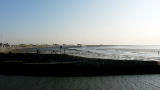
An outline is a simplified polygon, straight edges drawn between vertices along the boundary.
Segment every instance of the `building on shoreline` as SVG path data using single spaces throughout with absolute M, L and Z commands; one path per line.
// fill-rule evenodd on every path
M 9 47 L 11 46 L 7 43 L 3 44 L 5 43 L 0 43 L 0 47 Z
M 8 52 L 16 48 L 18 46 L 14 45 L 10 45 L 9 43 L 0 43 L 0 52 Z

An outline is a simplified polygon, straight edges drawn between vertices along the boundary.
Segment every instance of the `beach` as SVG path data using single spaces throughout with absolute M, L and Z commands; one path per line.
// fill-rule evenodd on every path
M 87 58 L 83 57 L 75 56 L 64 54 L 43 54 L 29 53 L 31 54 L 18 53 L 14 54 L 11 53 L 7 54 L 0 54 L 0 66 L 1 74 L 20 75 L 33 75 L 42 76 L 46 75 L 53 76 L 89 76 L 108 75 L 121 75 L 140 74 L 156 74 L 160 73 L 159 68 L 160 70 L 159 62 L 157 61 L 149 61 L 129 60 L 117 60 L 107 59 Z
M 24 48 L 18 49 L 11 51 L 14 53 L 36 53 L 36 50 L 39 50 L 40 52 L 40 54 L 66 54 L 76 56 L 91 58 L 111 59 L 116 60 L 132 60 L 149 61 L 159 61 L 160 59 L 160 45 L 94 45 L 88 46 L 90 45 L 86 45 L 84 46 L 62 46 L 64 47 L 60 49 L 59 47 L 46 47 L 40 48 L 36 47 L 30 48 Z
M 155 61 L 134 61 L 132 60 L 131 62 L 126 60 L 125 61 L 119 60 L 107 60 L 92 58 L 88 58 L 73 56 L 62 54 L 22 54 L 24 53 L 17 54 L 13 54 L 9 53 L 11 54 L 0 54 L 1 61 L 0 68 L 0 89 L 3 90 L 159 90 L 160 80 L 159 69 L 160 69 L 157 62 Z
M 29 51 L 28 53 L 20 52 L 22 53 L 10 53 L 6 54 L 2 53 L 0 55 L 0 89 L 3 90 L 29 90 L 27 89 L 34 90 L 76 90 L 113 90 L 159 90 L 160 80 L 159 75 L 160 77 L 160 71 L 159 61 L 155 61 L 133 60 L 120 60 L 110 59 L 96 58 L 84 57 L 62 53 L 58 53 L 54 54 L 50 52 L 53 50 L 48 51 L 48 53 L 36 53 L 36 49 L 31 48 L 31 50 L 26 49 Z M 43 49 L 39 49 L 39 50 L 43 51 Z M 29 53 L 30 51 L 34 51 L 31 53 Z M 22 51 L 27 51 L 22 49 Z

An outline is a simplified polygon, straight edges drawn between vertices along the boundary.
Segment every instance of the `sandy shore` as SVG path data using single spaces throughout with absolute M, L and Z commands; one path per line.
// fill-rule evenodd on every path
M 159 84 L 160 86 L 160 69 L 159 64 L 155 61 L 138 61 L 134 60 L 130 61 L 122 60 L 97 59 L 93 58 L 86 58 L 68 55 L 62 54 L 21 54 L 23 53 L 17 54 L 13 54 L 9 53 L 11 54 L 0 54 L 0 90 L 158 90 L 160 89 Z
M 151 74 L 160 73 L 160 67 L 158 62 L 156 61 L 146 61 L 130 60 L 132 61 L 126 60 L 116 60 L 106 59 L 86 58 L 82 57 L 74 56 L 63 54 L 24 54 L 20 53 L 18 54 L 0 54 L 0 66 L 1 74 L 29 75 L 33 75 L 44 76 L 44 75 L 49 76 L 85 76 L 90 75 L 88 76 L 107 75 L 115 75 L 141 74 Z

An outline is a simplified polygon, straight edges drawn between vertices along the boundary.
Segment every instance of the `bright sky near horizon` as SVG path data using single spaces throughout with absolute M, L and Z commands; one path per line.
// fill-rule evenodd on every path
M 29 43 L 38 44 L 50 44 L 57 43 L 61 44 L 65 43 L 68 44 L 75 44 L 79 43 L 84 44 L 110 44 L 119 45 L 123 44 L 140 45 L 148 44 L 153 45 L 160 45 L 160 0 L 0 0 L 0 42 L 8 42 L 13 44 L 20 43 L 31 44 Z

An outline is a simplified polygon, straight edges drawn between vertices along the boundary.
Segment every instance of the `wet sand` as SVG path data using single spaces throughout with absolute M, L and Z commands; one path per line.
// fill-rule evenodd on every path
M 159 63 L 155 61 L 143 61 L 133 60 L 129 61 L 123 60 L 96 59 L 92 58 L 86 58 L 73 56 L 62 54 L 54 54 L 50 55 L 46 54 L 0 54 L 0 90 L 159 90 L 160 88 L 160 70 Z
M 63 54 L 23 54 L 21 53 L 17 54 L 13 54 L 9 53 L 11 54 L 0 54 L 0 70 L 1 70 L 0 74 L 19 75 L 24 75 L 43 76 L 89 76 L 97 76 L 102 75 L 100 76 L 107 75 L 124 75 L 143 74 L 156 74 L 160 73 L 160 69 L 159 62 L 157 61 L 150 61 L 126 60 L 116 60 L 106 59 L 86 58 L 82 57 L 74 56 Z

